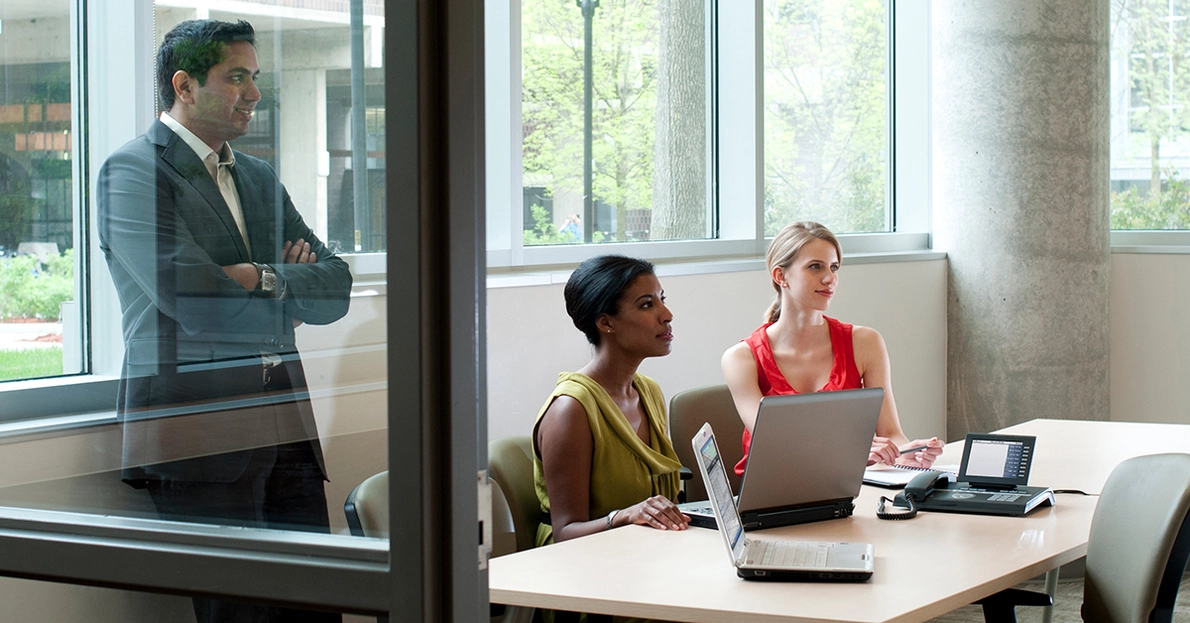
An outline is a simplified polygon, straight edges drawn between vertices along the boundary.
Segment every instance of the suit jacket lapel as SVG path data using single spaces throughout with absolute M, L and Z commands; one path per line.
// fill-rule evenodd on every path
M 190 146 L 160 121 L 155 121 L 151 129 L 154 141 L 163 147 L 161 159 L 191 186 L 206 202 L 222 222 L 242 261 L 246 262 L 251 261 L 250 255 L 228 206 L 214 180 L 210 175 L 205 165 Z
M 256 178 L 248 175 L 243 167 L 244 156 L 237 152 L 236 157 L 237 164 L 231 169 L 252 249 L 253 260 L 262 263 L 275 263 L 281 246 L 276 241 L 277 218 L 274 213 L 273 206 L 268 204 Z

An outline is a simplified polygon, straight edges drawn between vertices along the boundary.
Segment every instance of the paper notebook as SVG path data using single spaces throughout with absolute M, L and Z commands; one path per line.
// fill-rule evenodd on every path
M 943 471 L 957 474 L 960 466 L 954 465 L 935 465 L 929 468 L 902 466 L 891 466 L 883 464 L 869 466 L 865 471 L 863 481 L 866 484 L 890 488 L 902 488 L 917 475 L 923 471 Z

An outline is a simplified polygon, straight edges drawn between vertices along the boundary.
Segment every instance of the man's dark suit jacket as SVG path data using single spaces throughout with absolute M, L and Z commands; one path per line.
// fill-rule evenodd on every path
M 236 151 L 233 172 L 251 248 L 251 255 L 215 182 L 195 152 L 159 119 L 146 133 L 112 153 L 100 171 L 97 192 L 100 243 L 117 289 L 123 314 L 125 354 L 117 410 L 124 427 L 123 478 L 134 485 L 150 479 L 231 482 L 245 473 L 249 453 L 236 451 L 307 440 L 323 463 L 303 369 L 294 341 L 294 319 L 311 324 L 328 324 L 346 315 L 352 279 L 346 262 L 331 253 L 302 220 L 273 169 L 261 160 Z M 280 300 L 248 292 L 224 273 L 220 266 L 252 261 L 272 265 L 286 286 Z M 279 354 L 286 374 L 288 390 L 264 386 L 262 354 Z M 312 264 L 284 264 L 280 251 L 284 242 L 308 241 L 318 260 Z

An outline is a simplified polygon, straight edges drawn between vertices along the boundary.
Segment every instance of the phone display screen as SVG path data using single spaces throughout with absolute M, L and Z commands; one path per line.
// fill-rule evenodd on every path
M 974 484 L 1001 486 L 1023 486 L 1027 484 L 1036 437 L 1030 436 L 976 434 L 972 433 L 967 437 L 958 480 Z

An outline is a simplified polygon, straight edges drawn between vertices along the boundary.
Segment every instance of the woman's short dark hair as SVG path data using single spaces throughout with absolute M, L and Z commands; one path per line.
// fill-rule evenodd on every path
M 598 346 L 601 338 L 596 323 L 602 315 L 617 315 L 622 294 L 638 276 L 654 274 L 654 266 L 648 261 L 617 255 L 603 255 L 590 258 L 581 263 L 570 276 L 564 290 L 566 309 L 576 327 L 585 334 L 590 344 Z
M 172 80 L 175 73 L 181 69 L 197 80 L 200 85 L 204 85 L 210 68 L 222 62 L 226 45 L 243 40 L 255 46 L 253 27 L 247 21 L 227 22 L 208 19 L 183 21 L 166 34 L 157 54 L 157 66 L 158 94 L 162 110 L 167 111 L 173 107 L 175 96 Z

